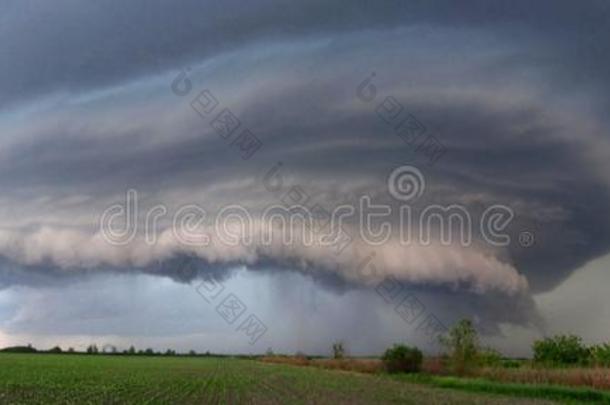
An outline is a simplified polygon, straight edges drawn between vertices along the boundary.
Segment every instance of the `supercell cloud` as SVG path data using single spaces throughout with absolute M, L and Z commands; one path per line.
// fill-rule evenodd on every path
M 214 276 L 225 281 L 238 276 L 242 291 L 250 288 L 237 274 L 260 273 L 272 280 L 259 293 L 268 295 L 278 305 L 300 311 L 285 291 L 305 282 L 331 302 L 345 298 L 353 308 L 365 308 L 379 283 L 394 278 L 412 290 L 444 324 L 463 316 L 475 317 L 490 334 L 506 323 L 537 330 L 545 325 L 532 297 L 555 289 L 582 265 L 607 253 L 610 246 L 608 96 L 610 88 L 609 7 L 603 2 L 468 2 L 460 6 L 448 1 L 312 2 L 256 1 L 104 1 L 93 4 L 65 1 L 4 2 L 0 10 L 0 284 L 17 303 L 16 287 L 33 294 L 52 287 L 83 298 L 79 283 L 94 278 L 119 302 L 110 309 L 129 307 L 123 296 L 129 288 L 111 286 L 134 277 L 148 290 L 172 280 L 180 285 L 163 291 L 164 296 L 184 294 L 180 288 Z M 346 203 L 357 210 L 342 226 L 353 239 L 339 254 L 334 247 L 308 246 L 302 241 L 265 243 L 265 209 L 291 200 L 330 211 Z M 471 244 L 441 243 L 438 225 L 432 229 L 430 242 L 400 243 L 401 231 L 420 232 L 420 223 L 400 221 L 401 203 L 388 189 L 388 177 L 398 166 L 415 166 L 426 180 L 419 197 L 408 202 L 415 219 L 431 205 L 464 207 L 471 216 L 474 230 Z M 232 246 L 212 238 L 211 244 L 185 242 L 172 223 L 187 205 L 208 218 L 196 227 L 198 233 L 213 233 L 213 221 L 225 207 L 237 204 L 253 215 L 252 240 Z M 99 226 L 105 211 L 114 206 L 127 209 L 129 190 L 136 190 L 138 214 L 133 217 L 134 238 L 117 246 L 108 242 Z M 358 218 L 363 197 L 391 208 L 384 220 L 393 232 L 384 243 L 365 243 Z M 490 244 L 478 227 L 486 209 L 495 205 L 508 206 L 515 216 L 504 231 L 511 243 Z M 38 320 L 41 329 L 20 327 L 46 300 L 29 298 L 3 328 L 11 333 L 88 334 L 70 325 L 66 333 Z M 414 117 L 412 132 L 434 137 L 444 149 L 434 160 L 399 130 L 393 114 Z M 226 108 L 241 125 L 234 135 L 222 132 L 213 120 Z M 114 313 L 95 301 L 69 315 L 74 317 Z M 362 309 L 359 321 L 376 326 L 385 315 Z M 361 351 L 378 349 L 376 337 L 359 337 Z M 332 339 L 334 323 L 320 320 L 318 326 Z M 237 136 L 245 130 L 259 142 L 255 148 Z M 51 305 L 66 309 L 61 294 L 51 293 Z M 292 345 L 277 331 L 275 345 L 289 349 Z M 398 318 L 378 328 L 396 334 Z M 186 258 L 196 269 L 184 274 L 181 264 Z M 113 333 L 126 335 L 134 332 L 117 326 Z M 198 330 L 215 327 L 198 319 Z M 148 292 L 138 295 L 144 302 L 154 295 Z M 150 212 L 160 213 L 151 228 Z M 160 329 L 177 330 L 169 321 Z

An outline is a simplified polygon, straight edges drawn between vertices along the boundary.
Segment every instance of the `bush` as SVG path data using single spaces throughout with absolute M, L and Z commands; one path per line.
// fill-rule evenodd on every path
M 477 361 L 478 365 L 485 367 L 496 367 L 502 365 L 502 357 L 500 353 L 496 350 L 491 348 L 487 348 L 480 350 L 477 357 Z
M 610 343 L 605 343 L 591 347 L 590 352 L 592 359 L 593 363 L 598 366 L 606 366 L 604 367 L 610 366 Z
M 520 368 L 523 364 L 523 362 L 517 360 L 511 359 L 504 359 L 506 360 L 502 360 L 501 365 L 504 368 Z
M 556 335 L 556 336 L 535 341 L 533 346 L 534 356 L 534 362 L 543 363 L 547 365 L 567 365 L 586 364 L 590 359 L 590 351 L 583 345 L 580 337 L 573 335 Z
M 397 344 L 386 350 L 382 357 L 383 362 L 386 370 L 391 373 L 406 372 L 404 373 L 414 372 L 418 372 L 421 368 L 423 357 L 422 353 L 419 349 L 400 344 Z

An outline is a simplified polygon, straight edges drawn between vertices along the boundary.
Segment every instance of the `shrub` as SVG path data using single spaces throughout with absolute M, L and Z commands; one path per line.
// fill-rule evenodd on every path
M 386 370 L 391 373 L 403 372 L 407 373 L 412 372 L 418 372 L 421 368 L 423 357 L 422 353 L 419 349 L 400 344 L 397 344 L 386 350 L 382 357 L 383 362 Z
M 591 347 L 590 352 L 592 359 L 593 363 L 598 366 L 606 366 L 604 367 L 610 366 L 610 343 L 605 343 Z
M 491 348 L 487 348 L 480 350 L 477 356 L 477 361 L 478 365 L 485 367 L 496 367 L 502 365 L 502 357 L 500 353 L 496 350 Z
M 558 335 L 535 341 L 533 346 L 534 356 L 534 362 L 543 363 L 549 365 L 567 365 L 584 364 L 588 362 L 590 358 L 590 351 L 583 345 L 580 337 L 573 335 Z
M 505 359 L 507 360 L 502 360 L 501 365 L 504 368 L 520 368 L 523 364 L 523 363 L 517 360 L 511 359 Z

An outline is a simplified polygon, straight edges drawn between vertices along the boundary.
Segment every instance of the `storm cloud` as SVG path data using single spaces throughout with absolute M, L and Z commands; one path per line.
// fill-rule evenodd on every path
M 228 281 L 238 268 L 297 283 L 305 276 L 326 293 L 365 303 L 377 284 L 390 277 L 405 283 L 445 324 L 464 316 L 476 316 L 485 332 L 498 333 L 501 324 L 545 327 L 532 295 L 552 291 L 586 263 L 608 253 L 610 247 L 608 98 L 610 58 L 608 6 L 602 2 L 467 2 L 460 6 L 448 1 L 321 2 L 245 1 L 147 1 L 82 3 L 66 1 L 5 2 L 0 8 L 0 190 L 0 284 L 6 288 L 68 288 L 94 276 L 120 282 L 122 275 L 158 276 L 186 284 L 213 277 Z M 426 178 L 423 196 L 411 203 L 416 214 L 427 206 L 461 204 L 478 221 L 487 207 L 502 203 L 516 214 L 507 231 L 512 242 L 505 246 L 490 245 L 477 233 L 469 246 L 441 243 L 401 245 L 395 235 L 380 247 L 364 243 L 355 220 L 345 224 L 355 239 L 340 255 L 328 248 L 256 243 L 249 246 L 185 246 L 172 231 L 172 215 L 188 204 L 196 204 L 213 217 L 224 207 L 236 203 L 258 215 L 271 205 L 283 203 L 295 185 L 326 210 L 348 203 L 357 206 L 363 195 L 392 207 L 391 222 L 397 230 L 400 204 L 388 191 L 388 175 L 400 165 L 416 166 Z M 105 240 L 99 227 L 101 215 L 111 206 L 126 203 L 127 189 L 138 191 L 138 230 L 146 228 L 146 213 L 161 204 L 168 210 L 155 229 L 157 240 L 151 245 L 140 231 L 130 243 L 115 247 Z M 395 122 L 385 122 L 378 108 L 390 96 L 444 146 L 446 152 L 435 162 L 401 138 Z M 221 135 L 211 122 L 226 107 L 261 141 L 261 148 L 245 160 L 241 146 Z M 206 89 L 219 104 L 212 115 L 197 113 L 191 103 Z M 374 277 L 361 275 L 362 262 L 373 253 Z M 195 263 L 195 271 L 184 275 L 179 264 L 185 257 Z M 362 98 L 362 82 L 368 79 L 372 93 Z M 375 311 L 368 311 L 362 322 L 377 323 Z M 520 239 L 525 233 L 534 237 L 531 246 Z M 372 337 L 361 348 L 379 346 Z M 274 172 L 276 187 L 269 187 L 269 173 Z M 268 293 L 281 302 L 281 293 Z

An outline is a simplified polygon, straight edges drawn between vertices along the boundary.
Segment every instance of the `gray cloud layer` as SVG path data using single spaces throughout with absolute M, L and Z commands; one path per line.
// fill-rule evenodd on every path
M 378 2 L 363 5 L 346 2 L 308 2 L 299 6 L 279 1 L 245 2 L 106 2 L 88 5 L 70 1 L 33 2 L 0 5 L 0 108 L 0 189 L 0 250 L 4 285 L 60 283 L 93 271 L 140 271 L 171 276 L 177 259 L 187 254 L 201 259 L 201 273 L 219 274 L 244 263 L 252 268 L 295 270 L 314 275 L 335 289 L 368 285 L 352 275 L 362 256 L 360 247 L 339 260 L 324 252 L 297 248 L 250 252 L 185 248 L 170 240 L 152 248 L 134 244 L 120 249 L 107 246 L 97 233 L 97 222 L 103 209 L 123 199 L 127 188 L 137 189 L 146 208 L 162 202 L 172 209 L 194 202 L 213 212 L 224 204 L 240 203 L 256 211 L 279 200 L 262 185 L 265 174 L 279 159 L 284 163 L 286 184 L 299 184 L 329 208 L 364 194 L 389 202 L 385 179 L 394 167 L 410 162 L 422 168 L 429 185 L 421 203 L 463 204 L 478 215 L 484 207 L 498 202 L 513 207 L 517 217 L 510 230 L 515 242 L 523 229 L 534 232 L 537 244 L 526 249 L 514 242 L 506 250 L 486 247 L 406 249 L 391 243 L 375 249 L 381 268 L 438 299 L 445 320 L 475 312 L 493 329 L 500 322 L 530 323 L 539 321 L 529 294 L 553 289 L 582 264 L 607 252 L 610 242 L 608 215 L 608 83 L 608 7 L 602 2 L 471 2 L 459 8 L 451 2 Z M 386 96 L 395 97 L 447 146 L 448 152 L 435 166 L 429 166 L 376 115 L 374 106 Z M 246 162 L 187 103 L 206 87 L 265 143 L 263 149 Z M 374 103 L 364 103 L 356 97 L 356 86 L 374 70 L 378 96 Z M 169 87 L 177 74 L 186 68 L 194 89 L 188 97 L 175 96 Z

